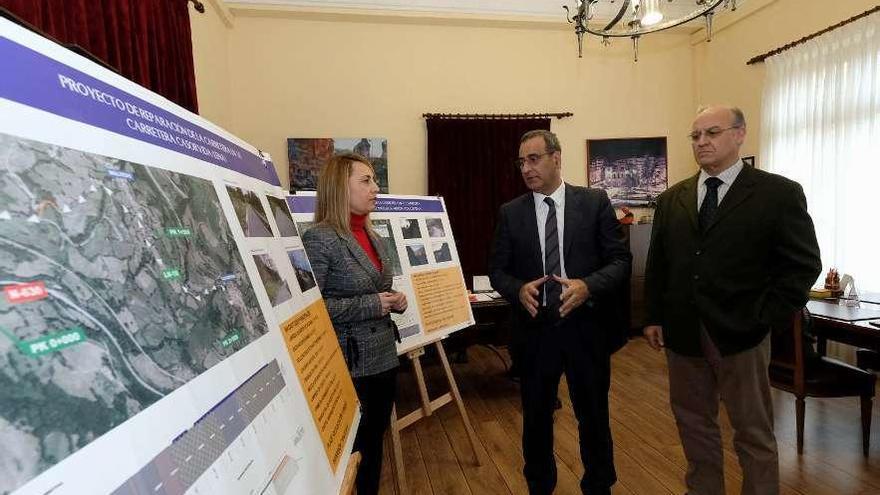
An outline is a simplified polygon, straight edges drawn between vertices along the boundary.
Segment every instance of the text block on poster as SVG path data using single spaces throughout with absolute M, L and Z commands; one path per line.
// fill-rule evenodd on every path
M 340 460 L 357 405 L 357 397 L 325 306 L 323 300 L 318 300 L 286 321 L 282 327 L 285 344 L 297 370 L 297 374 L 324 445 L 329 460 L 334 472 Z
M 421 314 L 421 319 L 424 331 L 428 333 L 455 325 L 470 322 L 469 302 L 459 267 L 454 266 L 447 268 L 418 272 L 411 275 L 415 294 Z

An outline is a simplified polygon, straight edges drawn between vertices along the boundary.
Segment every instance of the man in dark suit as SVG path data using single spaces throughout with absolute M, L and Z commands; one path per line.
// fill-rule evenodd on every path
M 791 180 L 743 165 L 738 153 L 747 133 L 743 112 L 735 108 L 715 106 L 702 109 L 695 119 L 690 136 L 695 157 L 701 168 L 699 173 L 673 186 L 658 198 L 646 271 L 646 290 L 649 326 L 643 331 L 653 349 L 666 348 L 670 386 L 670 401 L 688 463 L 686 479 L 689 495 L 725 494 L 721 438 L 717 420 L 720 397 L 735 431 L 734 443 L 743 474 L 742 495 L 771 495 L 779 493 L 778 461 L 768 374 L 771 329 L 786 330 L 795 311 L 806 303 L 809 289 L 821 271 L 818 245 L 801 186 Z
M 523 412 L 523 432 L 524 474 L 531 494 L 550 494 L 556 486 L 556 468 L 553 450 L 553 413 L 560 376 L 565 371 L 573 408 L 579 425 L 581 455 L 586 471 L 580 484 L 584 493 L 608 495 L 616 480 L 611 432 L 609 426 L 608 397 L 610 381 L 610 352 L 620 347 L 626 336 L 621 327 L 615 297 L 629 280 L 631 256 L 622 241 L 621 231 L 608 197 L 603 191 L 568 185 L 561 180 L 561 150 L 558 139 L 548 130 L 529 131 L 522 137 L 517 162 L 526 185 L 532 191 L 501 206 L 489 267 L 492 285 L 514 308 L 514 331 L 521 342 L 521 393 Z

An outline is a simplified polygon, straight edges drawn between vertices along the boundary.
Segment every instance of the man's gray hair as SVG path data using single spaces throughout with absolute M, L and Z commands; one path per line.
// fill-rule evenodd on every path
M 728 110 L 731 114 L 733 118 L 733 123 L 731 124 L 735 127 L 746 128 L 746 122 L 744 112 L 738 107 L 733 106 L 715 105 L 704 105 L 699 107 L 697 111 L 697 116 L 708 110 L 712 108 L 724 108 Z
M 527 132 L 521 137 L 520 144 L 533 138 L 538 137 L 542 137 L 545 144 L 545 151 L 548 153 L 561 152 L 561 146 L 557 137 L 554 133 L 548 130 L 539 129 L 533 130 Z

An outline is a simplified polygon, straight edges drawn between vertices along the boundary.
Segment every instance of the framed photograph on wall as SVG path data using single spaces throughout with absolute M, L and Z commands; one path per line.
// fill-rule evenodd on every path
M 380 193 L 388 193 L 387 138 L 288 138 L 288 155 L 291 191 L 316 190 L 318 172 L 320 168 L 332 155 L 345 152 L 352 152 L 360 154 L 368 158 L 373 165 L 376 175 L 376 180 L 380 189 Z
M 614 206 L 650 206 L 668 186 L 667 171 L 667 137 L 649 137 L 647 138 L 629 138 L 595 139 L 587 140 L 586 173 L 589 186 L 604 189 L 608 194 Z

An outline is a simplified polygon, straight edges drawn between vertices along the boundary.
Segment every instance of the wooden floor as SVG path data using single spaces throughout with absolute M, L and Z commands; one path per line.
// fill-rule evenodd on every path
M 520 443 L 522 428 L 518 385 L 505 376 L 504 362 L 488 348 L 475 345 L 468 350 L 469 363 L 452 365 L 480 443 L 479 452 L 483 466 L 476 466 L 462 423 L 453 403 L 404 430 L 401 436 L 407 480 L 410 494 L 527 494 L 522 472 L 523 463 Z M 685 493 L 684 476 L 686 465 L 669 405 L 665 358 L 647 347 L 642 339 L 634 340 L 612 358 L 611 413 L 618 481 L 613 494 L 679 495 Z M 858 399 L 807 399 L 804 455 L 795 454 L 794 396 L 774 390 L 773 394 L 783 494 L 827 495 L 880 494 L 880 405 L 875 403 L 870 458 L 862 457 Z M 577 426 L 563 380 L 559 393 L 564 407 L 555 414 L 555 448 L 558 470 L 557 494 L 580 494 L 578 481 L 583 471 L 578 452 Z M 723 426 L 727 494 L 739 494 L 741 474 L 731 442 L 731 430 L 724 417 Z M 416 407 L 418 398 L 410 366 L 403 366 L 400 372 L 398 410 L 402 416 Z M 427 360 L 425 370 L 432 399 L 447 390 L 440 365 Z M 396 494 L 386 451 L 380 494 Z

